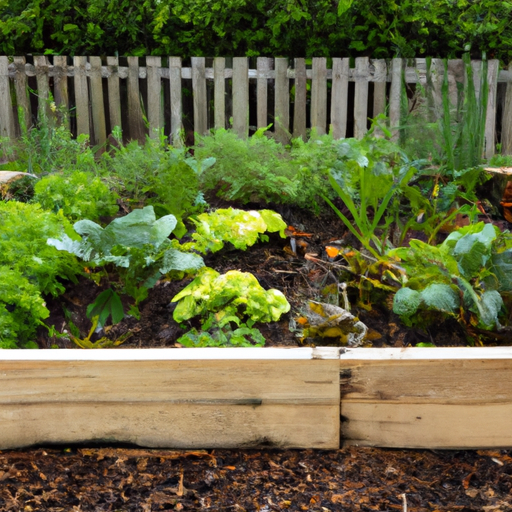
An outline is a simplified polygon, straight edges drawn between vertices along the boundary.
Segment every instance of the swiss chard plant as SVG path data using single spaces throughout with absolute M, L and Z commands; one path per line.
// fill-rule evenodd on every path
M 509 296 L 512 291 L 512 239 L 509 233 L 501 233 L 497 227 L 480 222 L 457 230 L 450 234 L 440 246 L 432 246 L 418 240 L 410 240 L 410 247 L 397 248 L 389 252 L 388 256 L 397 260 L 400 266 L 404 268 L 403 287 L 395 294 L 393 309 L 407 325 L 427 323 L 440 316 L 451 316 L 457 318 L 463 325 L 476 327 L 485 330 L 495 330 L 500 328 L 500 316 L 504 305 L 503 296 Z
M 276 289 L 264 290 L 254 275 L 233 270 L 222 275 L 210 268 L 206 267 L 201 270 L 193 281 L 173 298 L 171 302 L 178 302 L 173 314 L 176 322 L 183 322 L 197 316 L 200 317 L 201 331 L 194 328 L 177 341 L 186 346 L 242 346 L 263 345 L 265 340 L 260 331 L 253 326 L 257 322 L 270 322 L 279 320 L 282 314 L 290 311 L 290 306 L 284 295 Z

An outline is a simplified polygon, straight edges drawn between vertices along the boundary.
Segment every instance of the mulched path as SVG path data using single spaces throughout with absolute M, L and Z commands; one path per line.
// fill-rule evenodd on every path
M 30 450 L 12 450 L 0 452 L 0 511 L 100 512 L 177 510 L 243 511 L 267 512 L 284 510 L 320 512 L 337 511 L 458 511 L 462 512 L 485 511 L 489 512 L 512 511 L 512 450 L 452 451 L 412 451 L 349 447 L 335 451 L 291 450 L 281 451 L 177 451 L 103 447 L 41 448 Z

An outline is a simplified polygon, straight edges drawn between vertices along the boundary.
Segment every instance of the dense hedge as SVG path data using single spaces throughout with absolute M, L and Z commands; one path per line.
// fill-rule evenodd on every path
M 482 51 L 508 64 L 512 56 L 512 2 L 492 0 L 94 0 L 0 0 L 0 54 L 52 53 L 74 55 L 118 55 L 243 56 L 329 56 L 366 55 L 376 58 L 400 56 L 407 57 L 427 55 L 435 57 L 459 57 L 466 48 L 479 57 Z

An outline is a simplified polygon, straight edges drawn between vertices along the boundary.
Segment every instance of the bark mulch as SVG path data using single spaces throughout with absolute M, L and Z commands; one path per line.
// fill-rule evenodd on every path
M 171 510 L 250 511 L 267 512 L 284 510 L 321 512 L 334 511 L 496 511 L 512 511 L 512 450 L 452 451 L 413 451 L 349 447 L 335 451 L 291 450 L 279 451 L 201 451 L 178 451 L 112 447 L 92 447 L 54 448 L 0 451 L 0 511 L 61 511 L 70 512 L 103 511 L 148 511 Z

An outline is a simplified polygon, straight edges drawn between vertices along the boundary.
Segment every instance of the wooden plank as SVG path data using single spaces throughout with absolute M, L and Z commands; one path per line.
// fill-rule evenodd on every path
M 116 126 L 122 129 L 121 108 L 121 102 L 119 81 L 118 68 L 118 57 L 107 57 L 107 65 L 109 70 L 108 81 L 108 96 L 109 110 L 110 126 L 112 131 Z
M 91 68 L 90 73 L 91 95 L 92 116 L 94 133 L 94 143 L 100 146 L 100 153 L 104 150 L 104 146 L 106 142 L 106 132 L 105 111 L 103 97 L 103 91 L 102 76 L 101 72 L 102 68 L 101 57 L 90 56 L 90 63 Z
M 192 57 L 192 79 L 193 99 L 194 121 L 194 132 L 202 135 L 206 134 L 208 130 L 207 115 L 207 101 L 206 90 L 205 67 L 205 57 Z
M 348 349 L 341 357 L 341 389 L 342 439 L 348 444 L 383 447 L 460 449 L 508 447 L 512 445 L 512 348 L 494 348 L 418 349 Z
M 16 95 L 16 101 L 18 112 L 18 115 L 21 115 L 26 128 L 30 128 L 32 125 L 31 107 L 29 99 L 29 94 L 27 77 L 25 71 L 26 58 L 23 56 L 14 57 L 15 73 L 14 80 Z M 21 108 L 22 113 L 19 112 Z
M 270 68 L 270 59 L 265 57 L 258 57 L 257 60 L 257 128 L 267 127 L 268 123 L 268 75 Z
M 367 133 L 368 111 L 368 81 L 363 78 L 359 78 L 360 75 L 364 76 L 367 72 L 369 65 L 369 57 L 359 57 L 355 59 L 355 79 L 354 114 L 354 138 L 361 139 Z
M 333 137 L 337 139 L 346 138 L 347 118 L 348 84 L 349 66 L 349 58 L 333 58 L 331 104 L 331 124 Z
M 63 56 L 57 55 L 53 57 L 53 67 L 54 95 L 55 104 L 59 110 L 57 113 L 60 123 L 65 125 L 68 130 L 70 129 L 69 108 L 69 99 L 67 75 L 68 70 L 67 61 L 67 57 Z
M 128 100 L 128 127 L 130 139 L 137 139 L 141 145 L 145 140 L 145 130 L 143 118 L 143 113 L 141 105 L 141 98 L 139 84 L 139 58 L 131 56 L 132 57 L 127 57 L 128 63 L 128 76 L 127 80 Z
M 442 97 L 442 87 L 444 75 L 444 64 L 442 59 L 432 59 L 430 67 L 427 71 L 426 80 L 427 104 L 429 112 L 429 122 L 435 122 L 441 118 L 443 114 Z
M 34 64 L 36 72 L 38 106 L 38 116 L 44 115 L 48 119 L 53 116 L 50 106 L 49 70 L 48 57 L 42 55 L 34 56 Z
M 386 110 L 386 81 L 387 65 L 384 59 L 372 60 L 372 64 L 375 68 L 375 76 L 382 77 L 381 81 L 374 82 L 374 90 L 373 113 L 373 118 L 375 118 L 381 114 L 385 114 Z
M 326 58 L 321 58 L 313 58 L 312 67 L 311 101 L 311 127 L 320 135 L 326 134 L 327 112 L 327 79 Z
M 244 138 L 248 137 L 249 121 L 249 109 L 248 111 L 249 98 L 248 59 L 245 57 L 233 57 L 233 130 L 239 137 Z
M 216 129 L 222 129 L 226 128 L 225 109 L 226 108 L 225 101 L 225 58 L 217 57 L 214 60 L 214 124 Z
M 488 81 L 488 93 L 485 130 L 485 158 L 490 159 L 495 154 L 496 134 L 496 115 L 497 83 L 497 79 L 499 71 L 499 59 L 488 60 L 487 83 Z
M 458 87 L 456 83 L 463 83 L 464 79 L 464 64 L 462 59 L 449 59 L 448 62 L 448 71 L 449 93 L 450 103 L 453 108 L 456 108 L 460 104 L 461 96 L 461 92 Z
M 146 56 L 147 81 L 148 101 L 148 112 L 149 134 L 150 138 L 158 139 L 160 130 L 163 126 L 162 91 L 161 75 L 160 71 L 161 67 L 161 57 L 155 56 Z
M 14 138 L 15 136 L 14 121 L 12 107 L 12 103 L 8 71 L 9 62 L 7 56 L 0 56 L 0 137 L 5 137 Z
M 504 106 L 502 122 L 502 154 L 511 155 L 512 153 L 512 80 L 507 83 L 506 90 L 505 102 Z M 508 69 L 512 77 L 512 62 Z
M 294 61 L 294 72 L 295 70 L 294 81 L 295 90 L 294 107 L 293 134 L 293 138 L 301 138 L 306 141 L 306 132 L 307 90 L 306 67 L 304 58 L 296 58 Z
M 39 359 L 30 355 L 28 361 L 20 351 L 0 360 L 0 450 L 40 443 L 104 440 L 135 443 L 139 445 L 184 448 L 249 448 L 261 446 L 336 449 L 339 445 L 339 350 L 330 348 L 326 351 L 288 349 L 194 350 L 124 350 L 119 354 L 83 356 L 72 350 L 55 360 L 44 355 Z
M 403 63 L 402 59 L 398 58 L 394 58 L 392 61 L 392 78 L 389 103 L 389 109 L 390 127 L 393 132 L 393 139 L 397 140 L 399 135 L 401 106 L 402 85 Z
M 173 145 L 177 147 L 182 145 L 181 133 L 182 129 L 182 95 L 181 74 L 182 66 L 180 57 L 169 57 L 169 77 L 170 91 L 171 111 L 170 115 L 171 133 L 170 138 Z
M 286 144 L 290 141 L 289 107 L 290 105 L 289 80 L 287 76 L 288 64 L 288 58 L 275 58 L 275 71 L 276 75 L 275 84 L 275 137 L 277 141 Z
M 89 97 L 89 93 L 86 72 L 87 57 L 75 56 L 73 60 L 74 64 L 74 83 L 77 127 L 77 133 L 80 134 L 90 135 Z

